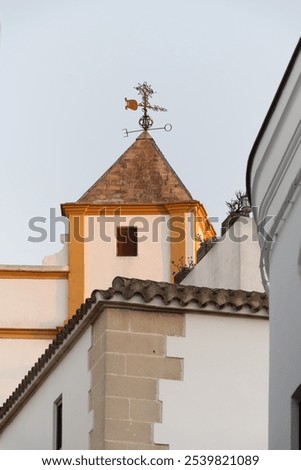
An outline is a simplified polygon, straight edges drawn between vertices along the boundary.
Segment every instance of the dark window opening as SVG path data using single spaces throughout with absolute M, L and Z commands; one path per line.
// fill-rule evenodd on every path
M 292 396 L 291 425 L 291 449 L 296 450 L 301 450 L 301 384 L 296 390 Z
M 131 226 L 126 227 L 117 227 L 117 256 L 137 256 L 138 254 L 137 231 L 137 227 Z
M 300 430 L 301 426 L 301 408 L 300 404 L 301 406 L 300 400 L 298 404 L 298 409 L 299 413 L 298 414 L 298 432 L 299 430 L 298 443 L 299 445 L 298 450 L 301 450 L 301 434 Z
M 61 396 L 55 401 L 54 406 L 54 447 L 57 451 L 58 450 L 62 449 L 63 427 L 63 414 L 62 416 L 63 409 L 62 396 Z

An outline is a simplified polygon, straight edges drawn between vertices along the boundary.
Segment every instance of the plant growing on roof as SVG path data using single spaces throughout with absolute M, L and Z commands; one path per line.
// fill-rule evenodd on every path
M 172 275 L 174 275 L 184 270 L 188 270 L 190 271 L 195 265 L 194 261 L 193 263 L 193 256 L 187 257 L 187 263 L 184 262 L 184 256 L 181 256 L 177 263 L 174 261 L 172 261 L 172 264 L 177 270 L 172 273 Z
M 235 198 L 233 199 L 229 202 L 226 201 L 226 205 L 228 208 L 228 214 L 231 215 L 237 213 L 241 213 L 250 212 L 250 209 L 246 192 L 244 192 L 240 190 L 239 190 L 235 192 Z

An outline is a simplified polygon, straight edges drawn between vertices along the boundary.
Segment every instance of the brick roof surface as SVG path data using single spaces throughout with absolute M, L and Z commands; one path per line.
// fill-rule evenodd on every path
M 129 148 L 125 152 L 96 182 L 77 202 L 87 204 L 147 204 L 185 202 L 193 200 L 191 195 L 174 171 L 152 138 L 147 131 L 143 131 Z

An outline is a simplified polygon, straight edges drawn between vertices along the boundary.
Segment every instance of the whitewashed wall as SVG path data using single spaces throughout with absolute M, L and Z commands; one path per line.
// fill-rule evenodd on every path
M 69 236 L 66 234 L 61 234 L 61 239 L 64 244 L 60 251 L 56 253 L 49 255 L 45 256 L 42 261 L 43 266 L 64 266 L 64 267 L 68 266 L 69 261 L 68 250 L 68 245 L 69 244 L 65 243 L 65 239 Z
M 184 382 L 161 380 L 159 388 L 160 398 L 163 402 L 163 424 L 155 424 L 155 442 L 168 442 L 171 449 L 266 449 L 268 444 L 268 320 L 262 319 L 229 317 L 200 314 L 188 314 L 186 320 L 186 338 L 168 338 L 168 355 L 178 357 L 184 357 Z
M 267 449 L 267 407 L 268 357 L 268 323 L 266 319 L 261 319 L 193 313 L 186 316 L 186 336 L 182 338 L 168 338 L 168 355 L 184 358 L 184 382 L 161 380 L 159 386 L 159 397 L 163 402 L 163 423 L 155 425 L 155 441 L 169 444 L 171 449 Z M 92 423 L 92 417 L 88 407 L 88 400 L 90 385 L 90 375 L 88 369 L 88 351 L 91 345 L 91 333 L 89 328 L 84 334 L 6 429 L 0 437 L 0 449 L 51 449 L 53 438 L 53 405 L 58 396 L 63 395 L 63 426 L 64 432 L 63 449 L 88 449 L 88 438 Z
M 46 379 L 30 401 L 25 405 L 16 417 L 0 436 L 0 449 L 53 449 L 53 427 L 54 401 L 62 394 L 63 398 L 63 449 L 89 449 L 89 432 L 92 426 L 92 417 L 89 411 L 88 394 L 90 387 L 90 374 L 88 370 L 88 350 L 91 346 L 91 329 L 87 329 L 69 353 L 53 371 L 51 375 Z
M 170 244 L 167 242 L 168 230 L 167 224 L 168 216 L 157 215 L 143 215 L 138 217 L 132 216 L 127 216 L 126 221 L 121 223 L 122 227 L 130 224 L 138 227 L 138 237 L 146 237 L 146 241 L 138 241 L 138 256 L 134 257 L 116 257 L 116 227 L 114 223 L 107 221 L 105 224 L 105 232 L 110 241 L 102 241 L 99 235 L 99 223 L 96 217 L 87 217 L 85 221 L 85 235 L 94 233 L 92 239 L 86 243 L 85 248 L 86 290 L 85 296 L 89 296 L 94 289 L 106 289 L 112 285 L 112 281 L 114 277 L 119 276 L 131 277 L 161 281 L 170 281 Z M 139 220 L 144 218 L 148 224 L 143 225 Z M 163 221 L 158 224 L 156 222 L 160 217 Z M 89 224 L 94 227 L 89 229 Z
M 269 423 L 269 449 L 290 449 L 299 447 L 298 436 L 298 412 L 293 405 L 292 396 L 301 382 L 301 316 L 300 312 L 301 298 L 301 261 L 301 200 L 300 187 L 301 153 L 301 58 L 300 51 L 289 76 L 253 159 L 250 177 L 252 204 L 257 207 L 256 220 L 258 224 L 267 216 L 274 217 L 267 227 L 269 231 L 274 223 L 275 229 L 274 241 L 270 244 L 260 237 L 263 257 L 263 266 L 262 273 L 269 289 L 270 309 L 270 366 Z
M 301 244 L 301 225 L 300 221 L 301 207 L 301 196 L 293 207 L 291 213 L 284 226 L 273 250 L 270 269 L 270 300 L 271 318 L 270 333 L 271 337 L 270 344 L 271 355 L 270 364 L 270 405 L 269 444 L 271 449 L 289 449 L 294 446 L 292 440 L 292 434 L 298 435 L 298 429 L 293 427 L 292 418 L 292 396 L 301 382 L 301 287 L 301 266 L 300 262 Z
M 19 384 L 28 371 L 42 354 L 48 346 L 51 340 L 15 339 L 0 339 L 0 404 L 4 402 Z
M 253 218 L 241 217 L 226 233 L 223 238 L 218 242 L 192 270 L 181 284 L 188 285 L 194 285 L 214 288 L 239 289 L 263 292 L 263 288 L 259 266 L 260 250 L 257 238 L 257 228 Z
M 68 280 L 51 280 L 29 279 L 0 279 L 0 296 L 1 300 L 0 321 L 0 328 L 55 328 L 60 325 L 63 325 L 67 315 L 68 285 Z

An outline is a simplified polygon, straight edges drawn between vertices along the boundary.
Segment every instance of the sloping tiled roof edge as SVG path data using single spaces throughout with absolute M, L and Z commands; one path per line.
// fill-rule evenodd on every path
M 63 344 L 70 336 L 85 317 L 98 305 L 104 304 L 108 301 L 116 302 L 120 301 L 120 295 L 124 301 L 129 301 L 135 296 L 140 295 L 144 303 L 148 304 L 156 298 L 160 298 L 163 306 L 167 306 L 174 302 L 178 302 L 181 307 L 189 307 L 190 302 L 196 304 L 199 309 L 205 308 L 209 305 L 221 311 L 227 307 L 237 311 L 247 308 L 254 314 L 262 310 L 268 311 L 268 299 L 266 293 L 250 292 L 239 290 L 215 289 L 203 287 L 188 286 L 148 280 L 132 279 L 121 277 L 116 277 L 113 281 L 112 286 L 107 290 L 94 290 L 91 297 L 77 310 L 75 314 L 62 329 L 43 354 L 33 366 L 0 409 L 0 420 L 3 420 L 33 383 L 37 377 L 55 355 Z M 119 299 L 113 299 L 116 295 Z M 185 309 L 183 313 L 188 312 Z
M 247 307 L 252 313 L 256 313 L 262 309 L 268 310 L 268 299 L 266 293 L 250 292 L 242 290 L 233 290 L 227 289 L 190 286 L 157 281 L 134 279 L 130 279 L 123 277 L 116 277 L 113 281 L 112 287 L 105 291 L 94 291 L 93 295 L 100 293 L 105 300 L 112 300 L 116 294 L 120 295 L 126 300 L 130 300 L 136 295 L 140 295 L 145 303 L 153 301 L 155 297 L 159 297 L 163 305 L 167 306 L 176 301 L 183 307 L 187 307 L 192 302 L 196 303 L 199 308 L 206 308 L 209 304 L 220 311 L 229 305 L 235 312 Z
M 87 298 L 86 301 L 76 312 L 76 313 L 61 330 L 38 360 L 29 371 L 14 391 L 4 403 L 2 407 L 0 407 L 0 420 L 3 419 L 8 412 L 28 388 L 50 360 L 55 354 L 60 347 L 74 330 L 86 314 L 96 302 L 96 297 Z

